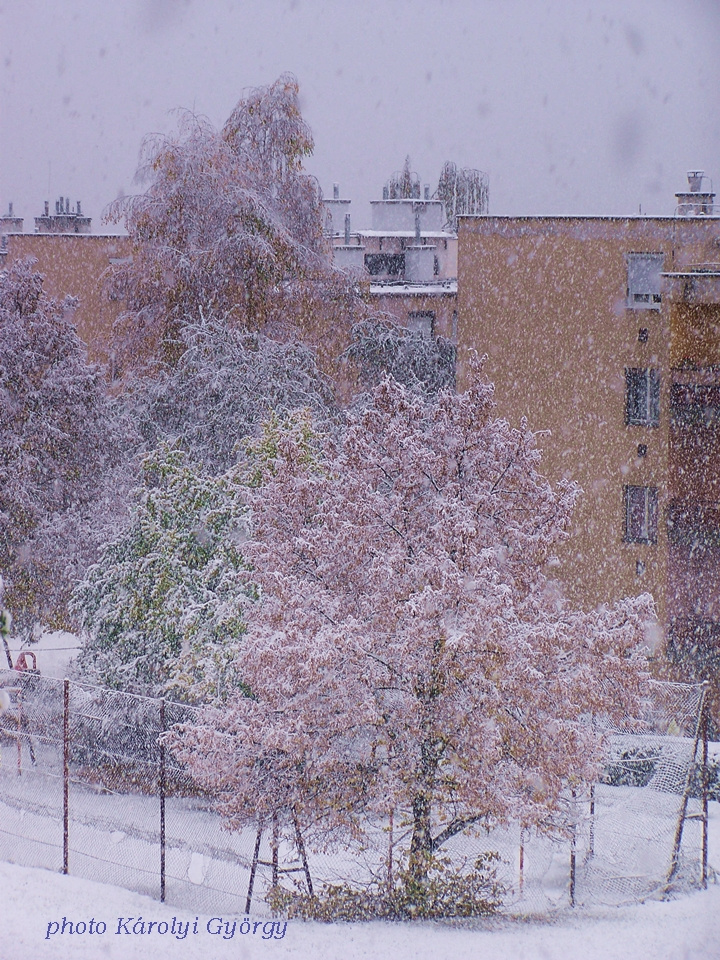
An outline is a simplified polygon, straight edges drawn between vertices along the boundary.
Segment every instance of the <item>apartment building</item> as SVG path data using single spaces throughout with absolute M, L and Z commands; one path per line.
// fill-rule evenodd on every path
M 464 217 L 459 228 L 457 337 L 460 387 L 464 362 L 470 349 L 487 355 L 486 374 L 495 383 L 498 414 L 516 425 L 523 416 L 542 435 L 543 471 L 552 481 L 574 479 L 583 490 L 574 518 L 573 534 L 562 550 L 557 573 L 574 603 L 588 607 L 645 591 L 653 593 L 667 650 L 701 675 L 720 662 L 720 216 L 711 190 L 703 190 L 703 172 L 690 172 L 688 190 L 678 194 L 675 215 L 664 217 Z
M 131 256 L 129 237 L 92 234 L 92 219 L 84 215 L 79 201 L 71 208 L 69 198 L 61 198 L 55 204 L 55 211 L 51 214 L 48 201 L 44 206 L 44 213 L 34 219 L 35 233 L 23 233 L 24 219 L 16 216 L 10 206 L 7 215 L 0 217 L 0 268 L 15 260 L 31 257 L 37 261 L 37 270 L 44 275 L 44 290 L 50 296 L 62 301 L 67 295 L 78 299 L 73 318 L 79 334 L 87 345 L 90 359 L 113 366 L 111 342 L 113 325 L 125 304 L 109 299 L 104 289 L 103 279 L 112 264 Z
M 377 311 L 392 316 L 397 323 L 428 336 L 441 336 L 454 340 L 456 331 L 457 269 L 458 235 L 445 227 L 445 212 L 442 202 L 430 198 L 430 186 L 425 186 L 421 197 L 418 183 L 417 196 L 391 199 L 385 187 L 383 199 L 370 202 L 372 223 L 369 228 L 351 230 L 350 200 L 340 197 L 338 184 L 333 185 L 333 197 L 324 200 L 325 230 L 336 266 L 369 281 L 370 296 Z

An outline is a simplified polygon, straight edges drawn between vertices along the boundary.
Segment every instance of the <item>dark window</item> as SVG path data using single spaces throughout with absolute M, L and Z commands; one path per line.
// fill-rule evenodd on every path
M 658 516 L 658 491 L 656 487 L 637 486 L 629 485 L 624 487 L 625 525 L 625 541 L 639 543 L 657 543 Z
M 658 426 L 660 410 L 660 376 L 658 370 L 650 369 L 626 368 L 626 423 L 630 425 Z
M 637 456 L 640 458 L 647 456 L 647 449 L 648 449 L 646 444 L 639 444 L 637 448 Z
M 647 328 L 640 328 L 638 334 L 638 342 L 647 342 L 648 338 L 649 332 Z
M 405 259 L 404 254 L 400 254 L 381 253 L 379 254 L 365 254 L 365 264 L 367 269 L 371 276 L 378 276 L 382 275 L 393 276 L 399 276 L 404 275 L 405 265 Z
M 410 311 L 408 314 L 408 329 L 415 331 L 428 338 L 432 337 L 434 332 L 435 318 L 435 311 Z

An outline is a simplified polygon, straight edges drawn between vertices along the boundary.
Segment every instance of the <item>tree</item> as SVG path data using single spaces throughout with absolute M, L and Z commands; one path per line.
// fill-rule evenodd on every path
M 358 368 L 360 385 L 366 389 L 376 387 L 386 374 L 410 389 L 418 391 L 428 396 L 435 396 L 440 390 L 455 387 L 456 348 L 452 342 L 442 337 L 427 337 L 418 332 L 400 326 L 391 320 L 377 318 L 362 320 L 352 327 L 350 345 L 344 352 L 343 357 Z
M 145 194 L 118 199 L 109 207 L 109 220 L 125 222 L 132 242 L 132 260 L 113 269 L 109 285 L 113 296 L 126 298 L 128 308 L 119 325 L 126 356 L 138 352 L 154 355 L 161 346 L 167 358 L 176 359 L 173 343 L 187 318 L 197 317 L 200 311 L 255 329 L 271 324 L 298 327 L 308 335 L 325 317 L 327 329 L 344 326 L 342 308 L 349 292 L 349 281 L 332 267 L 323 241 L 320 191 L 315 180 L 304 172 L 302 162 L 313 150 L 312 134 L 300 115 L 297 80 L 286 73 L 270 86 L 250 91 L 238 103 L 220 132 L 205 119 L 190 113 L 180 113 L 178 134 L 173 137 L 151 136 L 144 141 L 137 179 L 148 184 Z
M 405 159 L 403 170 L 398 172 L 396 171 L 388 181 L 386 185 L 387 199 L 393 200 L 400 199 L 420 199 L 420 181 L 417 173 L 411 170 L 410 165 L 411 161 L 409 155 Z
M 183 452 L 163 444 L 143 461 L 144 482 L 130 527 L 106 547 L 74 591 L 72 606 L 85 632 L 80 668 L 82 676 L 112 687 L 155 696 L 172 693 L 188 700 L 222 699 L 233 685 L 241 683 L 233 659 L 237 642 L 244 632 L 244 608 L 249 598 L 240 546 L 244 537 L 245 511 L 238 485 L 229 477 L 208 478 L 195 470 Z
M 72 323 L 73 299 L 66 299 L 61 305 L 43 294 L 43 278 L 34 268 L 34 259 L 18 260 L 0 274 L 0 488 L 0 569 L 7 580 L 7 603 L 14 614 L 16 625 L 24 629 L 49 610 L 42 579 L 33 576 L 43 559 L 37 550 L 37 532 L 43 524 L 91 501 L 100 480 L 112 460 L 118 431 L 113 422 L 100 369 L 87 362 L 86 351 Z
M 253 519 L 252 536 L 243 549 L 262 599 L 248 611 L 241 670 L 253 697 L 234 697 L 222 711 L 207 710 L 202 724 L 175 734 L 175 747 L 202 783 L 219 792 L 221 810 L 233 826 L 277 816 L 300 820 L 314 836 L 361 833 L 371 816 L 401 811 L 412 825 L 411 870 L 422 880 L 434 853 L 451 837 L 471 825 L 518 820 L 547 827 L 555 821 L 563 790 L 594 776 L 599 754 L 599 737 L 585 718 L 597 712 L 622 717 L 637 709 L 644 679 L 643 625 L 654 613 L 648 595 L 590 612 L 572 611 L 546 572 L 565 536 L 577 489 L 565 482 L 556 491 L 541 476 L 536 438 L 524 422 L 518 430 L 493 416 L 492 388 L 476 374 L 464 395 L 444 391 L 433 404 L 387 379 L 375 390 L 372 404 L 350 416 L 341 442 L 326 441 L 322 460 L 312 459 L 293 434 L 286 435 L 249 498 Z
M 444 205 L 447 227 L 454 232 L 458 232 L 458 215 L 474 214 L 473 215 L 488 213 L 488 179 L 486 174 L 476 169 L 465 168 L 458 170 L 453 162 L 448 161 L 444 164 L 439 180 L 436 196 Z
M 226 471 L 237 461 L 239 446 L 245 438 L 259 432 L 260 426 L 272 412 L 280 414 L 299 408 L 312 409 L 321 421 L 335 413 L 331 384 L 318 370 L 314 352 L 302 344 L 274 340 L 259 332 L 251 332 L 201 312 L 197 320 L 187 319 L 180 333 L 181 352 L 177 361 L 130 382 L 125 405 L 139 421 L 147 442 L 151 449 L 163 441 L 179 445 L 204 472 L 215 475 Z

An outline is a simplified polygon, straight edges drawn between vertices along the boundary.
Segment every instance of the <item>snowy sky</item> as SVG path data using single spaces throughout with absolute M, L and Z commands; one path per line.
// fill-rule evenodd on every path
M 241 0 L 0 0 L 0 211 L 11 201 L 30 232 L 45 200 L 80 199 L 99 232 L 102 209 L 120 192 L 134 192 L 133 177 L 143 134 L 174 129 L 173 107 L 188 107 L 221 125 L 246 87 L 271 83 L 282 71 L 293 71 L 300 81 L 304 114 L 314 132 L 317 147 L 309 166 L 328 195 L 335 180 L 353 201 L 353 226 L 369 225 L 368 200 L 380 197 L 383 184 L 409 153 L 422 182 L 435 186 L 444 159 L 488 171 L 492 214 L 605 214 L 674 213 L 674 192 L 684 187 L 686 169 L 701 168 L 720 185 L 720 0 Z

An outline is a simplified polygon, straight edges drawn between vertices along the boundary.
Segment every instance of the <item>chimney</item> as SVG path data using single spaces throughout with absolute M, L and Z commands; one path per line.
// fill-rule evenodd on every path
M 425 202 L 430 200 L 430 185 L 425 183 L 424 188 L 424 198 Z
M 421 239 L 420 218 L 420 213 L 416 211 L 415 216 L 415 239 L 416 243 L 419 243 Z
M 70 204 L 69 197 L 66 197 L 65 213 L 69 215 L 70 211 Z
M 350 246 L 350 222 L 351 218 L 349 213 L 345 214 L 344 223 L 344 242 L 346 246 Z
M 81 203 L 78 199 L 77 204 L 77 208 L 76 206 L 78 216 L 81 216 Z
M 337 200 L 338 198 L 339 200 L 339 183 L 335 182 L 334 184 L 333 182 L 333 199 Z
M 45 201 L 44 204 L 44 216 L 47 217 L 49 216 L 49 201 Z
M 13 203 L 9 201 L 8 213 L 8 217 L 12 218 L 13 216 Z
M 383 198 L 382 196 L 383 201 L 387 201 L 389 198 L 389 190 L 387 185 L 386 184 L 383 188 Z
M 691 192 L 700 192 L 702 187 L 702 181 L 704 177 L 704 171 L 700 170 L 687 171 L 688 184 Z

